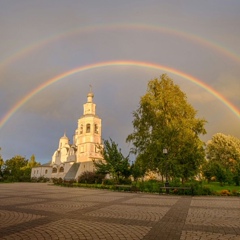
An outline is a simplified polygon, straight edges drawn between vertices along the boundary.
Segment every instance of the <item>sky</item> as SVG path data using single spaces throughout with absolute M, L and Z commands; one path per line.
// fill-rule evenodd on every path
M 29 159 L 33 153 L 39 163 L 49 162 L 58 145 L 59 139 L 66 132 L 72 143 L 72 137 L 77 126 L 77 120 L 83 115 L 83 105 L 87 100 L 90 83 L 94 94 L 94 101 L 97 105 L 97 114 L 102 120 L 102 139 L 112 138 L 127 156 L 131 146 L 125 140 L 132 131 L 133 112 L 139 105 L 140 97 L 146 93 L 148 81 L 165 73 L 186 93 L 188 101 L 197 111 L 197 117 L 206 119 L 207 134 L 199 137 L 206 142 L 219 132 L 240 138 L 240 13 L 240 0 L 205 0 L 201 1 L 189 0 L 86 0 L 0 0 L 0 140 L 1 154 L 4 160 L 10 159 L 16 155 L 20 155 Z

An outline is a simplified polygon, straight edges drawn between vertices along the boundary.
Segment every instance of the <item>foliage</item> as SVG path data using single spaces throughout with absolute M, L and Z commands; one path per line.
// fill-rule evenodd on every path
M 132 182 L 130 178 L 120 178 L 119 180 L 119 184 L 123 184 L 130 185 Z
M 104 160 L 94 160 L 94 164 L 96 168 L 97 172 L 97 173 L 108 174 L 118 183 L 120 178 L 128 178 L 130 175 L 130 168 L 128 156 L 126 157 L 125 158 L 121 152 L 121 148 L 120 150 L 117 145 L 111 138 L 110 141 L 106 140 L 104 142 L 104 147 L 99 146 L 102 156 Z
M 230 196 L 231 194 L 229 190 L 222 190 L 220 193 L 221 196 Z
M 40 163 L 36 162 L 35 157 L 35 155 L 32 155 L 30 158 L 30 159 L 25 167 L 22 168 L 22 170 L 29 169 L 27 168 L 32 169 L 34 167 L 40 166 Z
M 86 171 L 82 173 L 78 178 L 78 183 L 87 183 L 91 184 L 96 183 L 102 183 L 103 180 L 105 176 L 104 175 L 104 174 L 93 172 Z
M 2 156 L 0 153 L 0 178 L 4 177 L 3 176 L 3 172 L 4 160 L 3 161 Z M 1 148 L 0 146 L 0 150 L 1 152 Z
M 103 178 L 102 184 L 105 185 L 114 185 L 115 184 L 115 180 L 114 179 L 110 179 L 106 178 L 104 180 Z
M 228 185 L 222 186 L 218 183 L 220 182 L 210 182 L 209 184 L 203 183 L 203 186 L 208 187 L 213 191 L 216 192 L 220 193 L 222 189 L 223 190 L 227 188 L 230 192 L 231 191 L 235 190 L 240 191 L 240 187 L 237 187 L 233 185 Z
M 23 182 L 27 182 L 31 181 L 31 171 L 32 167 L 40 165 L 40 164 L 35 161 L 35 157 L 36 156 L 32 155 L 30 160 L 27 160 L 26 158 L 19 155 L 16 155 L 16 156 L 12 158 L 5 161 L 2 168 L 2 176 L 4 181 L 12 181 L 12 182 L 16 181 Z
M 28 162 L 28 161 L 26 158 L 19 155 L 16 155 L 16 156 L 12 158 L 5 161 L 4 166 L 4 172 L 3 170 L 4 179 L 12 181 L 22 181 L 23 176 L 27 177 L 24 175 L 24 171 L 20 169 L 26 166 Z M 30 179 L 30 176 L 29 177 Z
M 36 178 L 38 177 L 33 177 L 31 178 L 31 182 L 39 182 L 43 183 L 51 181 L 49 180 L 51 179 L 42 176 L 40 177 Z
M 206 148 L 206 152 L 208 161 L 208 166 L 211 167 L 211 171 L 208 174 L 208 179 L 212 174 L 212 178 L 214 175 L 221 184 L 225 182 L 231 183 L 230 182 L 234 181 L 237 186 L 239 186 L 240 180 L 240 139 L 234 137 L 229 135 L 225 135 L 221 133 L 216 133 L 212 138 L 207 144 Z M 204 175 L 206 176 L 206 172 Z
M 144 165 L 147 169 L 159 171 L 161 175 L 166 175 L 166 171 L 170 177 L 179 177 L 185 180 L 197 174 L 200 166 L 204 160 L 204 154 L 203 143 L 199 138 L 199 134 L 205 134 L 206 132 L 204 128 L 205 120 L 196 118 L 196 112 L 192 106 L 187 101 L 187 97 L 180 89 L 166 74 L 160 76 L 160 79 L 156 79 L 149 81 L 148 86 L 147 93 L 141 97 L 139 106 L 137 110 L 133 112 L 133 124 L 134 132 L 127 137 L 127 142 L 132 142 L 134 147 L 131 151 L 139 156 L 137 158 L 144 162 Z M 163 151 L 165 147 L 168 151 L 167 156 L 164 156 Z
M 143 178 L 145 174 L 147 171 L 147 167 L 144 160 L 140 157 L 142 156 L 138 156 L 135 162 L 135 163 L 132 164 L 131 169 L 131 174 L 135 181 L 136 181 L 140 178 Z

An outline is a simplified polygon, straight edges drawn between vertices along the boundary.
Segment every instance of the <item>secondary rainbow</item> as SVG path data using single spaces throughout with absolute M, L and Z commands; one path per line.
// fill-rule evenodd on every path
M 83 66 L 78 67 L 71 70 L 58 75 L 48 80 L 37 87 L 30 92 L 14 105 L 0 121 L 0 130 L 3 126 L 17 110 L 27 102 L 31 98 L 38 93 L 52 84 L 65 78 L 75 74 L 81 72 L 94 69 L 99 68 L 114 66 L 131 66 L 148 68 L 160 70 L 168 72 L 181 77 L 203 88 L 218 99 L 225 105 L 240 119 L 240 111 L 228 100 L 215 90 L 205 83 L 194 77 L 178 70 L 171 68 L 170 67 L 148 62 L 133 61 L 125 60 L 121 60 L 117 61 L 101 62 Z
M 20 49 L 0 62 L 0 68 L 4 68 L 17 60 L 26 56 L 32 52 L 41 48 L 49 44 L 77 34 L 84 34 L 95 33 L 98 31 L 106 31 L 127 30 L 131 30 L 148 31 L 165 33 L 171 35 L 185 39 L 199 44 L 214 50 L 235 61 L 239 64 L 240 62 L 240 56 L 235 53 L 231 50 L 221 45 L 215 41 L 212 41 L 199 36 L 197 34 L 193 34 L 186 32 L 177 30 L 169 27 L 149 25 L 143 24 L 110 24 L 108 25 L 103 25 L 85 26 L 80 28 L 74 29 L 69 30 L 69 31 L 58 34 L 54 34 L 49 37 L 45 38 L 41 40 L 28 45 L 25 47 Z

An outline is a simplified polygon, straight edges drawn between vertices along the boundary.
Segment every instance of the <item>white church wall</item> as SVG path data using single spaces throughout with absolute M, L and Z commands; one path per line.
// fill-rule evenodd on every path
M 43 167 L 39 166 L 41 167 L 36 167 L 32 168 L 31 173 L 31 178 L 37 178 L 42 177 L 47 178 L 51 178 L 52 169 L 53 168 L 49 166 L 47 167 Z

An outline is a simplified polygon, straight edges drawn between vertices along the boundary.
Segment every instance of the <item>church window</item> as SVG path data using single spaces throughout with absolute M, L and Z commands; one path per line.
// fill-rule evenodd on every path
M 98 126 L 99 125 L 95 124 L 95 133 L 98 134 Z
M 81 147 L 81 153 L 85 152 L 84 151 L 84 147 L 82 145 Z
M 80 134 L 83 134 L 83 125 L 81 123 L 80 130 Z
M 61 166 L 59 172 L 64 172 L 64 168 L 62 167 Z
M 99 145 L 95 145 L 95 152 L 98 153 L 99 151 L 100 146 Z
M 52 173 L 57 173 L 57 168 L 53 168 L 52 171 Z
M 45 171 L 45 174 L 49 173 L 48 172 L 47 168 Z
M 90 133 L 90 124 L 87 124 L 86 127 L 86 133 Z

